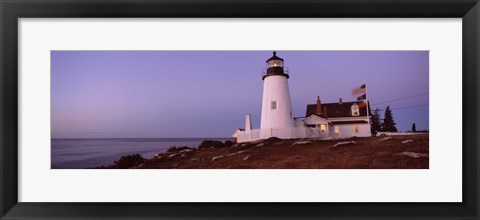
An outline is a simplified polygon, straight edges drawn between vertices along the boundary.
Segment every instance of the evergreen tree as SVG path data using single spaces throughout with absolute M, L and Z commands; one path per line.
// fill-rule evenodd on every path
M 377 108 L 373 111 L 372 117 L 371 115 L 371 130 L 372 134 L 376 134 L 379 131 L 381 131 L 381 126 L 380 111 L 377 106 Z
M 385 110 L 383 122 L 381 128 L 382 126 L 382 131 L 393 132 L 397 132 L 397 128 L 395 127 L 396 123 L 394 121 L 393 117 L 392 112 L 389 106 L 387 106 L 386 110 Z
M 416 132 L 416 127 L 415 123 L 413 123 L 411 131 L 414 132 Z

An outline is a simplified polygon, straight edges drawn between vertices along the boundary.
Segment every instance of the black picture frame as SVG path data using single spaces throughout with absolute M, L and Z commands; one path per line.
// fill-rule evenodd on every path
M 85 0 L 0 0 L 1 29 L 0 90 L 0 182 L 0 215 L 2 219 L 144 219 L 189 219 L 193 218 L 214 219 L 370 219 L 479 219 L 479 214 L 479 116 L 480 6 L 477 0 L 284 0 L 153 0 L 121 0 L 115 1 L 101 0 L 97 1 Z M 75 18 L 164 17 L 211 17 L 215 18 L 238 17 L 283 17 L 287 18 L 300 17 L 360 17 L 383 18 L 399 17 L 420 18 L 430 17 L 434 18 L 453 17 L 462 18 L 463 94 L 462 98 L 463 104 L 463 154 L 463 203 L 457 203 L 22 203 L 18 202 L 18 88 L 18 18 L 45 18 L 65 17 Z

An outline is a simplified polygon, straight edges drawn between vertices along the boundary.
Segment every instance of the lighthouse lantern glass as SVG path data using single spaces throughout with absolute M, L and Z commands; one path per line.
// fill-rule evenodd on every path
M 271 60 L 267 62 L 267 68 L 274 67 L 283 67 L 283 61 L 279 60 Z

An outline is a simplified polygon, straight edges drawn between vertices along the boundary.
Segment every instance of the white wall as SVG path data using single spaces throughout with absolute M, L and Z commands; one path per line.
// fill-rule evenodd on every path
M 264 79 L 263 94 L 262 104 L 261 123 L 260 129 L 273 128 L 287 128 L 294 127 L 290 97 L 288 84 L 288 80 L 285 76 L 277 75 L 268 76 Z M 273 110 L 271 108 L 271 102 L 276 100 L 277 104 L 277 108 Z
M 366 123 L 361 123 L 363 124 L 353 124 L 337 125 L 333 125 L 331 131 L 335 131 L 334 127 L 337 126 L 339 126 L 339 130 L 341 138 L 342 137 L 349 137 L 353 136 L 362 137 L 367 137 L 371 136 L 371 134 L 370 125 Z M 358 133 L 355 132 L 355 126 L 358 126 Z

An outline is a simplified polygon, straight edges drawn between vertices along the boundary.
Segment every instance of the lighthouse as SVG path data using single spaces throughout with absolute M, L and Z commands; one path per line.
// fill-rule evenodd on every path
M 316 104 L 311 104 L 307 105 L 305 117 L 299 118 L 294 118 L 292 112 L 292 108 L 288 85 L 289 73 L 288 68 L 284 66 L 284 60 L 276 55 L 274 50 L 273 56 L 266 61 L 266 68 L 262 70 L 263 92 L 260 129 L 253 129 L 251 115 L 247 114 L 245 118 L 245 128 L 238 128 L 232 136 L 237 143 L 251 142 L 272 137 L 277 137 L 282 139 L 305 138 L 333 138 L 358 137 L 367 137 L 371 136 L 371 128 L 369 122 L 369 114 L 368 101 L 366 98 L 366 85 L 364 84 L 353 91 L 360 91 L 363 95 L 354 101 L 344 102 L 341 97 L 338 102 L 326 103 L 320 101 L 320 96 L 316 96 Z
M 266 68 L 262 71 L 263 89 L 261 120 L 261 130 L 266 131 L 273 129 L 282 129 L 294 127 L 294 121 L 292 113 L 292 109 L 289 91 L 288 80 L 289 79 L 288 68 L 284 66 L 284 60 L 276 55 L 274 50 L 273 56 L 266 61 Z M 265 138 L 269 136 L 270 131 L 260 135 Z

